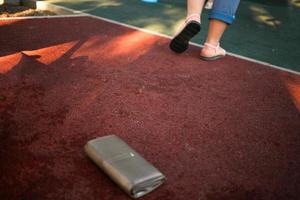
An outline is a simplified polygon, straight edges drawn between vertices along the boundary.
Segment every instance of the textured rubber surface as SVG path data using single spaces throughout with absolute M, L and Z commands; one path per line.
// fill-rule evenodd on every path
M 228 56 L 214 62 L 204 62 L 199 59 L 200 48 L 192 47 L 183 55 L 173 54 L 168 48 L 170 40 L 86 17 L 80 18 L 13 21 L 0 21 L 0 96 L 4 97 L 0 102 L 0 199 L 17 200 L 23 199 L 64 200 L 130 200 L 119 188 L 87 158 L 82 148 L 87 141 L 93 138 L 115 133 L 127 142 L 146 159 L 159 169 L 167 178 L 165 184 L 152 193 L 144 197 L 143 200 L 270 200 L 294 200 L 299 198 L 300 184 L 300 116 L 297 106 L 300 110 L 300 77 Z
M 299 9 L 300 5 L 298 0 L 241 0 L 238 10 L 237 18 L 233 25 L 227 30 L 222 40 L 222 45 L 231 52 L 236 54 L 245 56 L 300 72 L 300 49 L 298 44 L 300 29 L 300 22 L 293 19 L 300 19 L 300 14 Z M 156 32 L 160 32 L 171 36 L 174 35 L 173 30 L 177 27 L 179 22 L 186 17 L 186 0 L 163 0 L 149 6 L 145 5 L 142 1 L 132 0 L 114 0 L 114 6 L 106 6 L 111 4 L 111 0 L 101 0 L 100 5 L 98 0 L 47 0 L 53 3 L 89 13 L 95 15 L 143 28 L 149 29 Z M 202 13 L 202 19 L 201 32 L 207 33 L 208 27 L 208 18 L 209 10 L 204 9 Z M 206 34 L 200 34 L 195 37 L 194 43 L 202 44 L 205 39 Z M 279 38 L 285 38 L 280 40 Z
M 199 23 L 195 21 L 191 21 L 182 29 L 180 33 L 179 33 L 171 40 L 170 45 L 170 49 L 177 53 L 182 53 L 188 49 L 189 43 L 189 42 L 201 29 L 200 23 Z

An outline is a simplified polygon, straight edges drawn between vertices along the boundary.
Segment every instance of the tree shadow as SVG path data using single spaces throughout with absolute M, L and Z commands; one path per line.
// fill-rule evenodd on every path
M 43 199 L 51 198 L 80 199 L 91 198 L 124 199 L 123 193 L 88 162 L 82 150 L 83 146 L 88 139 L 114 133 L 125 139 L 168 176 L 168 183 L 158 191 L 147 197 L 152 200 L 160 199 L 169 200 L 199 199 L 199 191 L 203 191 L 204 200 L 231 199 L 274 199 L 278 197 L 297 197 L 299 189 L 299 113 L 292 100 L 290 92 L 285 85 L 283 73 L 258 64 L 228 56 L 221 60 L 209 63 L 199 60 L 198 55 L 199 48 L 191 47 L 186 53 L 179 55 L 172 53 L 167 46 L 170 40 L 90 18 L 73 20 L 61 24 L 59 20 L 51 24 L 60 30 L 42 31 L 49 24 L 37 26 L 24 21 L 10 26 L 33 26 L 37 34 L 33 37 L 28 37 L 29 28 L 24 36 L 20 48 L 14 47 L 14 40 L 1 40 L 4 48 L 3 55 L 20 50 L 22 54 L 21 61 L 8 72 L 0 75 L 0 91 L 7 99 L 0 101 L 0 133 L 1 141 L 0 157 L 6 161 L 1 163 L 0 168 L 5 170 L 1 180 L 3 196 L 18 199 L 27 197 Z M 293 86 L 299 88 L 299 76 L 290 74 L 290 79 Z M 42 57 L 50 57 L 57 52 L 61 54 L 50 62 Z M 68 45 L 61 49 L 58 44 Z M 54 46 L 55 51 L 45 47 Z M 84 28 L 77 23 L 85 23 Z M 15 36 L 20 32 L 12 32 Z

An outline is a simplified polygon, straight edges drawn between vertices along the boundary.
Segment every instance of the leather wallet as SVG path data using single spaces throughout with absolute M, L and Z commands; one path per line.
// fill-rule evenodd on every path
M 128 194 L 133 198 L 138 198 L 152 191 L 161 185 L 165 180 L 165 176 L 133 149 L 116 135 L 110 135 L 101 137 L 88 141 L 84 148 L 89 158 L 93 161 L 116 183 Z

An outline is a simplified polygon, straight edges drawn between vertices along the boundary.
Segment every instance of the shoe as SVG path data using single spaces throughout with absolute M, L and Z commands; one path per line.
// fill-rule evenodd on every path
M 186 20 L 184 26 L 178 34 L 172 39 L 170 44 L 169 46 L 171 50 L 177 53 L 182 53 L 187 50 L 189 45 L 189 41 L 201 30 L 200 18 L 199 14 L 191 14 Z
M 205 5 L 205 9 L 209 9 L 208 10 L 213 8 L 213 2 L 214 4 L 213 0 L 208 0 Z
M 216 46 L 213 45 L 208 43 L 205 43 L 204 46 L 201 51 L 200 56 L 201 59 L 207 61 L 211 61 L 219 59 L 225 56 L 226 55 L 226 51 L 222 48 L 220 46 L 220 44 L 219 44 Z

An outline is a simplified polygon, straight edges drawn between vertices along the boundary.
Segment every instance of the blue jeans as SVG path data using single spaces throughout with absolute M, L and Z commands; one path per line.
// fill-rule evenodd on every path
M 213 7 L 209 15 L 209 19 L 214 19 L 222 21 L 228 24 L 232 24 L 235 18 L 235 14 L 239 4 L 240 0 L 214 0 Z

